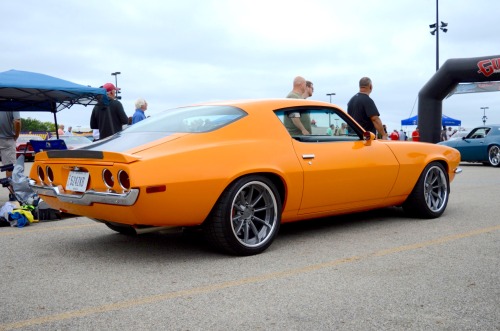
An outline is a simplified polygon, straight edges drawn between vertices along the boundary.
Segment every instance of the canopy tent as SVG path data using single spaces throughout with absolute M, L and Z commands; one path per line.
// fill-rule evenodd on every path
M 460 126 L 461 124 L 461 120 L 454 119 L 445 115 L 442 115 L 442 125 L 449 126 Z M 412 117 L 407 119 L 401 120 L 401 125 L 404 126 L 413 125 L 417 125 L 418 121 L 418 115 L 416 115 Z
M 43 74 L 24 71 L 12 70 L 0 72 L 0 111 L 41 111 L 52 112 L 54 115 L 54 121 L 57 128 L 57 120 L 56 113 L 77 104 L 86 106 L 95 104 L 101 99 L 104 103 L 108 102 L 105 88 L 95 88 L 77 84 L 64 80 Z

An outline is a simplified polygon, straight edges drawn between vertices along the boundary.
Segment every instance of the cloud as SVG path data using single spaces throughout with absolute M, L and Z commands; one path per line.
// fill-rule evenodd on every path
M 26 0 L 20 2 L 2 1 L 0 7 L 1 13 L 7 13 L 0 22 L 2 49 L 0 56 L 0 71 L 12 69 L 40 72 L 85 85 L 98 86 L 116 79 L 110 74 L 119 70 L 118 84 L 122 89 L 122 102 L 128 114 L 133 114 L 135 98 L 143 97 L 148 101 L 150 114 L 173 107 L 210 100 L 283 97 L 290 91 L 293 77 L 301 75 L 315 82 L 314 100 L 330 101 L 326 93 L 336 92 L 332 101 L 344 107 L 355 92 L 360 76 L 371 76 L 375 88 L 372 95 L 390 129 L 400 128 L 400 120 L 417 113 L 416 99 L 419 91 L 435 72 L 435 37 L 430 35 L 429 25 L 435 21 L 435 0 L 382 2 L 373 0 L 323 1 L 240 0 L 178 1 L 86 1 Z M 488 15 L 500 12 L 500 2 L 491 0 L 475 1 L 440 1 L 440 19 L 449 23 L 449 32 L 440 34 L 440 64 L 449 58 L 473 57 L 500 54 L 497 43 L 500 27 Z M 481 123 L 477 113 L 481 106 L 490 106 L 490 120 L 500 122 L 499 96 L 495 93 L 470 96 L 455 96 L 443 102 L 443 111 L 448 115 L 463 120 L 464 125 L 471 127 Z M 57 114 L 61 122 L 72 126 L 88 124 L 91 108 L 75 107 Z M 51 121 L 51 114 L 29 114 Z

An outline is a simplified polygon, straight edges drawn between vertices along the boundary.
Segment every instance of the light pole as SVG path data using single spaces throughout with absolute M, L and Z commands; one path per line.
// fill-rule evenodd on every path
M 434 24 L 429 25 L 430 28 L 434 30 L 430 31 L 431 34 L 436 36 L 436 71 L 438 71 L 439 67 L 439 30 L 443 31 L 445 33 L 449 30 L 446 28 L 449 24 L 442 21 L 440 26 L 439 23 L 438 4 L 438 0 L 436 0 L 436 20 Z
M 483 111 L 483 118 L 482 116 L 483 125 L 485 125 L 487 119 L 488 119 L 485 113 L 486 110 L 490 108 L 488 107 L 480 107 Z
M 332 103 L 332 96 L 337 94 L 335 93 L 327 93 L 326 95 L 330 97 L 330 103 Z
M 336 93 L 332 93 L 334 92 L 330 93 L 325 94 L 330 97 L 330 103 L 332 103 L 332 96 L 336 95 Z M 329 116 L 329 128 L 331 125 L 331 114 L 330 110 L 328 114 Z
M 118 89 L 117 78 L 120 73 L 121 75 L 121 72 L 114 72 L 110 74 L 113 76 L 115 76 L 115 86 L 117 89 L 116 94 L 117 94 L 116 98 L 118 99 L 122 99 L 120 98 L 122 97 L 117 95 L 121 92 Z

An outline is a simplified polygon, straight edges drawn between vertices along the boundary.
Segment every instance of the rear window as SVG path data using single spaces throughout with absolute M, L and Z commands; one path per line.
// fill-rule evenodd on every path
M 247 115 L 247 113 L 238 108 L 230 106 L 194 106 L 168 110 L 152 116 L 127 128 L 126 131 L 130 133 L 137 132 L 175 132 L 192 133 L 213 131 L 237 120 Z

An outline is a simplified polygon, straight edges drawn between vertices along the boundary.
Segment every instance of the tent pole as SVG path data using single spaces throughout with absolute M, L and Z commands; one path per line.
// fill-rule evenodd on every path
M 51 112 L 52 112 L 54 116 L 55 130 L 56 134 L 56 138 L 59 139 L 58 126 L 56 112 L 57 114 L 56 108 L 56 104 L 57 103 L 53 102 L 51 104 Z

